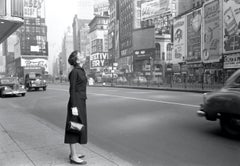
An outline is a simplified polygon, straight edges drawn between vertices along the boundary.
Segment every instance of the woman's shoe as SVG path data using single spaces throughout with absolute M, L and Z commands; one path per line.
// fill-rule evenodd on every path
M 78 158 L 84 158 L 86 156 L 84 155 L 78 155 Z M 71 159 L 71 155 L 69 155 L 69 159 Z
M 87 164 L 87 162 L 83 160 L 79 161 L 73 160 L 75 159 L 70 158 L 70 163 L 72 164 L 76 164 L 83 165 Z

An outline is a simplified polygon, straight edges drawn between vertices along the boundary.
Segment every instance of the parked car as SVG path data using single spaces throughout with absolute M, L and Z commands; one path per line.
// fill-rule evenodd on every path
M 137 76 L 139 77 L 135 77 L 133 80 L 133 83 L 147 83 L 147 81 L 146 77 L 142 76 Z
M 119 76 L 117 79 L 117 83 L 127 83 L 127 81 L 126 77 L 122 76 Z
M 239 69 L 227 80 L 224 86 L 220 90 L 215 92 L 205 93 L 203 96 L 203 104 L 200 105 L 200 110 L 196 112 L 200 116 L 204 117 L 208 120 L 212 121 L 216 121 L 218 118 L 220 121 L 220 125 L 223 132 L 223 133 L 227 134 L 231 136 L 240 136 L 240 69 Z
M 26 92 L 24 85 L 20 84 L 17 77 L 2 77 L 4 78 L 0 78 L 0 95 L 1 97 L 13 95 L 17 96 L 22 95 L 20 96 L 25 96 Z

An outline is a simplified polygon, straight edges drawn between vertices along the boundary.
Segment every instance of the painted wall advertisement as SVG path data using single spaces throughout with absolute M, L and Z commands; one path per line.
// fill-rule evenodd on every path
M 203 47 L 202 56 L 203 62 L 208 63 L 214 62 L 218 62 L 221 57 L 220 48 L 220 41 L 221 37 L 220 34 L 221 31 L 219 21 L 220 23 L 220 13 L 219 0 L 214 0 L 204 6 L 203 13 L 204 11 L 203 18 Z
M 240 1 L 238 0 L 224 0 L 223 3 L 223 53 L 230 53 L 239 52 L 240 50 L 240 8 Z
M 187 55 L 186 62 L 192 63 L 196 63 L 201 61 L 201 36 L 202 18 L 201 9 L 190 13 L 190 14 L 187 15 Z
M 100 53 L 95 53 L 90 55 L 90 67 L 91 69 L 95 69 L 100 67 L 104 67 L 106 65 L 107 61 L 109 58 L 109 57 L 108 53 L 104 52 Z
M 185 55 L 186 49 L 186 17 L 184 16 L 181 17 L 174 20 L 174 35 L 174 44 L 173 49 L 174 47 L 173 56 L 173 60 L 172 58 L 173 63 L 175 63 L 182 62 Z

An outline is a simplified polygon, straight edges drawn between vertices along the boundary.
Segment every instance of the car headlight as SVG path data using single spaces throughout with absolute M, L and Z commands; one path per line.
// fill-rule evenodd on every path
M 10 88 L 6 86 L 5 85 L 4 90 L 10 90 Z
M 43 83 L 46 83 L 46 80 L 43 80 Z
M 25 86 L 23 85 L 20 86 L 22 87 L 20 88 L 25 89 Z

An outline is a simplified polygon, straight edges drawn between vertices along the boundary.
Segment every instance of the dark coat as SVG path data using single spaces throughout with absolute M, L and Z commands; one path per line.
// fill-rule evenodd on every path
M 67 113 L 66 128 L 69 120 L 81 122 L 85 127 L 81 134 L 80 134 L 69 132 L 68 132 L 65 127 L 65 138 L 64 143 L 71 144 L 77 143 L 82 144 L 86 144 L 87 142 L 87 120 L 86 105 L 86 101 L 87 97 L 86 94 L 87 78 L 84 69 L 80 67 L 74 67 L 70 73 L 69 76 L 70 86 L 69 90 L 70 96 L 67 108 Z M 73 107 L 77 107 L 78 109 L 78 116 L 73 116 L 72 113 L 71 108 Z

